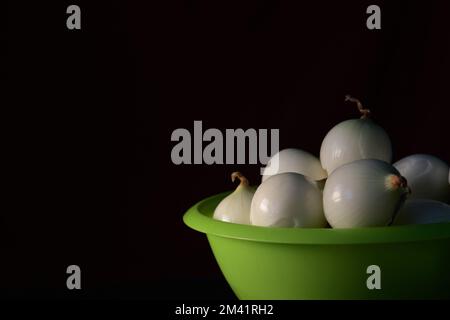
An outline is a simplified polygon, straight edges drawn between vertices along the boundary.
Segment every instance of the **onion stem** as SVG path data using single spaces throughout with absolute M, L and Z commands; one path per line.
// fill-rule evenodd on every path
M 236 179 L 237 177 L 240 181 L 239 187 L 240 186 L 248 186 L 249 184 L 249 183 L 248 179 L 239 172 L 237 171 L 231 174 L 231 179 L 233 183 Z
M 357 107 L 361 114 L 362 114 L 361 119 L 364 119 L 369 118 L 370 113 L 371 113 L 369 109 L 364 108 L 362 104 L 359 100 L 355 98 L 350 95 L 346 95 L 345 97 L 345 101 L 348 101 L 356 103 Z

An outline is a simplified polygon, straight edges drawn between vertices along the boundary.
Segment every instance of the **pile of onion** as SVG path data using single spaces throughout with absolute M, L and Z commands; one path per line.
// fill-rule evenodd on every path
M 306 151 L 292 148 L 281 150 L 270 159 L 263 173 L 262 182 L 256 189 L 250 186 L 247 179 L 239 172 L 232 173 L 232 180 L 239 179 L 240 183 L 234 192 L 222 200 L 214 212 L 214 218 L 222 221 L 268 227 L 287 227 L 322 228 L 328 225 L 334 228 L 378 227 L 392 225 L 434 223 L 450 222 L 450 206 L 444 202 L 450 202 L 450 168 L 445 162 L 431 155 L 418 154 L 407 157 L 391 165 L 392 155 L 391 140 L 384 129 L 370 119 L 371 112 L 362 105 L 360 101 L 347 95 L 345 100 L 355 103 L 362 116 L 358 119 L 350 119 L 337 124 L 326 134 L 320 149 L 320 159 Z
M 330 175 L 326 182 L 323 194 L 324 211 L 328 222 L 334 228 L 345 228 L 364 227 L 385 226 L 391 224 L 394 219 L 395 215 L 411 191 L 407 185 L 406 181 L 393 166 L 381 160 L 367 159 L 363 159 L 349 163 L 338 168 Z
M 370 110 L 364 108 L 360 101 L 348 95 L 346 95 L 346 101 L 355 102 L 361 114 L 361 119 L 354 119 L 343 121 L 332 128 L 325 137 L 322 143 L 320 151 L 320 160 L 323 168 L 330 174 L 337 168 L 345 164 L 362 159 L 377 159 L 390 163 L 392 158 L 392 149 L 390 139 L 385 130 L 370 119 Z
M 323 212 L 322 197 L 322 191 L 302 175 L 297 173 L 289 172 L 285 172 L 273 176 L 264 181 L 258 188 L 255 193 L 251 204 L 250 219 L 251 223 L 258 226 L 275 227 L 303 227 L 316 228 L 325 227 L 327 223 Z
M 239 172 L 233 172 L 231 176 L 232 183 L 236 178 L 239 179 L 240 183 L 236 189 L 229 195 L 222 200 L 215 209 L 213 217 L 218 220 L 234 223 L 243 224 L 250 224 L 250 208 L 255 189 L 250 186 L 248 180 Z

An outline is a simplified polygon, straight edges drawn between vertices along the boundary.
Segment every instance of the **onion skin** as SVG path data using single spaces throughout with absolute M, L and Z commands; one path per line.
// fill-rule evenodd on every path
M 412 199 L 406 201 L 403 207 L 401 208 L 396 217 L 393 224 L 396 225 L 421 224 L 441 223 L 450 222 L 450 206 L 442 202 L 426 199 Z
M 396 213 L 403 203 L 410 190 L 406 184 L 406 180 L 402 178 L 397 170 L 391 165 L 383 161 L 372 159 L 362 159 L 342 166 L 335 170 L 327 179 L 323 193 L 324 212 L 328 223 L 334 228 L 376 227 L 389 225 L 393 220 Z
M 299 149 L 289 148 L 280 151 L 270 159 L 263 173 L 262 180 L 263 182 L 272 175 L 288 172 L 298 173 L 310 178 L 311 180 L 316 181 L 326 179 L 327 175 L 326 171 L 322 167 L 319 159 L 310 153 Z M 274 168 L 274 161 L 278 156 L 278 168 Z M 277 173 L 269 174 L 272 170 Z
M 264 181 L 257 189 L 253 198 L 251 206 L 250 220 L 253 225 L 269 227 L 294 227 L 317 228 L 326 227 L 327 223 L 323 213 L 322 200 L 322 192 L 313 184 L 306 179 L 303 175 L 295 173 L 282 173 L 273 176 Z
M 392 148 L 390 139 L 384 129 L 368 118 L 362 119 L 354 119 L 344 121 L 338 124 L 329 131 L 322 142 L 320 153 L 320 160 L 323 168 L 327 171 L 329 175 L 337 168 L 345 164 L 362 159 L 378 159 L 390 163 L 392 159 Z
M 237 177 L 240 181 L 240 183 L 236 189 L 219 203 L 214 212 L 213 218 L 221 221 L 240 224 L 250 224 L 250 209 L 253 196 L 255 192 L 255 188 L 250 186 L 248 180 L 239 172 L 233 172 L 231 178 L 233 182 Z
M 450 185 L 447 179 L 447 175 L 449 171 L 449 166 L 443 161 L 438 158 L 431 155 L 421 154 L 414 154 L 400 160 L 393 164 L 400 173 L 403 176 L 407 179 L 408 183 L 412 190 L 411 199 L 428 199 L 445 202 L 450 201 Z

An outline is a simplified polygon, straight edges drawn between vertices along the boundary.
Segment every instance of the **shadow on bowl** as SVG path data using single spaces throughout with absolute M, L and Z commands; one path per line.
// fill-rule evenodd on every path
M 215 257 L 227 281 L 238 298 L 243 299 L 442 299 L 450 298 L 450 223 L 346 229 L 271 228 L 236 224 L 219 221 L 212 218 L 215 207 L 229 192 L 213 196 L 201 201 L 189 209 L 183 217 L 185 224 L 193 229 L 206 234 Z M 369 266 L 378 266 L 380 272 L 376 275 L 380 288 L 369 289 L 374 276 Z

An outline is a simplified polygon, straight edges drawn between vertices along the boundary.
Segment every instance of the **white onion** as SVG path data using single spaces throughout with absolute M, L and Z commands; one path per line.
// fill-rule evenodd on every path
M 409 191 L 405 180 L 393 166 L 383 161 L 371 159 L 362 159 L 342 166 L 336 169 L 327 179 L 323 193 L 323 206 L 326 218 L 329 224 L 334 228 L 345 228 L 364 227 L 385 226 L 392 222 L 395 214 L 400 207 Z
M 410 199 L 412 200 L 407 200 L 403 207 L 399 211 L 394 221 L 393 225 L 420 224 L 426 224 L 435 223 L 450 222 L 450 206 L 442 202 L 426 199 Z
M 327 177 L 327 173 L 321 166 L 319 159 L 310 153 L 299 149 L 289 148 L 280 151 L 269 160 L 266 167 L 263 172 L 262 180 L 263 182 L 268 178 L 273 175 L 288 172 L 299 173 L 315 181 L 323 180 Z
M 402 159 L 393 164 L 400 173 L 400 174 L 406 178 L 412 191 L 411 198 L 416 198 L 429 199 L 446 202 L 450 200 L 450 181 L 447 180 L 447 175 L 449 171 L 449 166 L 443 161 L 434 156 L 423 154 L 415 154 Z
M 307 180 L 303 175 L 295 173 L 282 173 L 273 176 L 264 181 L 257 189 L 252 200 L 250 215 L 250 220 L 253 225 L 272 227 L 304 227 L 317 228 L 326 226 L 326 220 L 323 213 L 322 202 L 322 192 L 314 185 Z
M 251 203 L 255 190 L 254 188 L 249 186 L 249 182 L 242 174 L 238 172 L 234 172 L 231 176 L 233 183 L 236 178 L 240 179 L 240 184 L 235 190 L 235 191 L 223 199 L 222 200 L 215 209 L 213 217 L 218 220 L 234 223 L 243 224 L 250 224 L 250 209 Z
M 365 159 L 377 159 L 391 163 L 392 153 L 391 141 L 385 130 L 368 118 L 369 110 L 363 108 L 359 101 L 347 95 L 346 99 L 357 103 L 358 107 L 363 115 L 360 119 L 355 119 L 343 121 L 332 128 L 325 137 L 322 143 L 320 153 L 320 160 L 323 168 L 327 171 L 329 176 L 336 168 L 356 160 Z

